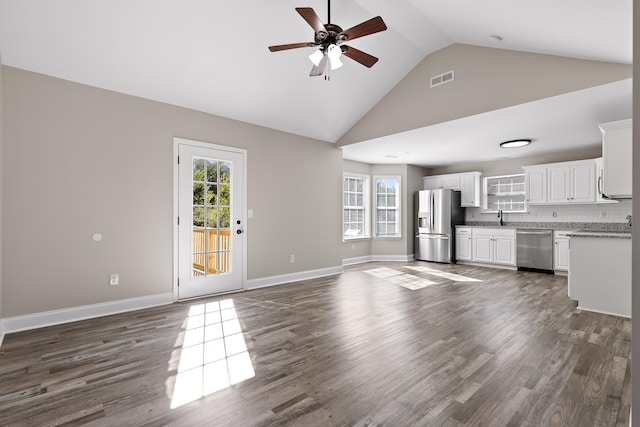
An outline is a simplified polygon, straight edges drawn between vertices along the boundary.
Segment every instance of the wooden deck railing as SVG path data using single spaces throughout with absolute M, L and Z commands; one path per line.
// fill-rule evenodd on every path
M 194 276 L 202 276 L 212 274 L 230 272 L 231 268 L 230 243 L 230 229 L 193 229 L 192 246 L 193 272 Z M 205 270 L 205 257 L 206 259 L 206 273 Z M 216 264 L 216 256 L 219 260 Z

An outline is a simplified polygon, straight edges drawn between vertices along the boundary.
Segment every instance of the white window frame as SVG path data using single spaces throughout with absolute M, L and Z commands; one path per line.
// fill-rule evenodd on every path
M 391 238 L 396 239 L 402 237 L 401 220 L 401 205 L 402 207 L 401 198 L 401 186 L 402 184 L 400 175 L 379 175 L 374 177 L 373 182 L 373 196 L 374 200 L 373 216 L 372 222 L 374 229 L 374 236 L 377 238 Z M 395 180 L 397 184 L 395 197 L 396 203 L 394 207 L 378 207 L 378 182 L 382 180 Z M 391 235 L 390 234 L 380 235 L 378 233 L 378 212 L 381 208 L 386 210 L 395 209 L 396 213 L 396 233 Z
M 522 209 L 501 209 L 503 213 L 527 213 L 525 190 L 525 173 L 520 173 L 516 174 L 488 176 L 483 178 L 483 212 L 492 213 L 497 213 L 499 209 L 488 208 L 488 198 L 489 196 L 488 181 L 494 179 L 502 179 L 516 177 L 522 177 L 521 189 L 520 186 L 513 188 L 513 183 L 511 188 L 505 187 L 504 191 L 500 191 L 499 195 L 503 193 L 506 195 L 512 193 L 512 197 L 519 199 L 521 198 L 521 201 L 517 200 L 518 205 L 522 206 Z
M 349 173 L 345 172 L 343 175 L 343 189 L 342 193 L 343 207 L 342 211 L 343 213 L 343 241 L 347 241 L 361 239 L 370 239 L 371 235 L 370 230 L 371 226 L 370 215 L 370 206 L 371 180 L 369 175 L 354 173 Z M 363 220 L 364 222 L 362 235 L 345 235 L 344 230 L 345 221 L 344 216 L 345 210 L 351 208 L 344 205 L 344 203 L 346 190 L 344 185 L 347 178 L 359 179 L 363 180 Z

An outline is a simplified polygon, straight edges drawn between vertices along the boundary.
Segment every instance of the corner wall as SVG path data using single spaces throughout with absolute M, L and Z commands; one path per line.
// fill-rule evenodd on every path
M 344 263 L 361 262 L 371 260 L 387 260 L 402 261 L 412 259 L 414 254 L 414 236 L 415 232 L 414 213 L 414 193 L 423 187 L 422 177 L 426 175 L 427 170 L 421 167 L 410 165 L 371 165 L 347 160 L 343 160 L 343 172 L 348 172 L 369 175 L 371 179 L 371 232 L 373 236 L 374 219 L 373 214 L 374 198 L 373 178 L 380 175 L 395 175 L 401 177 L 401 191 L 402 195 L 401 206 L 401 238 L 374 238 L 344 241 L 342 254 Z

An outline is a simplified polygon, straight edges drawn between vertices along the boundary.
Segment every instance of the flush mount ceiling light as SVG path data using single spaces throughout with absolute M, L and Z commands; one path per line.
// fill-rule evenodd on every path
M 499 144 L 501 148 L 511 148 L 522 147 L 530 144 L 533 141 L 530 139 L 515 139 L 513 140 L 505 141 Z

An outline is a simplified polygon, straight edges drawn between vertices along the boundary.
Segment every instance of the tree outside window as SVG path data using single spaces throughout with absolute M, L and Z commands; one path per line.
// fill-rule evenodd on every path
M 400 177 L 375 177 L 376 219 L 376 226 L 375 233 L 376 237 L 400 237 Z

